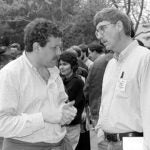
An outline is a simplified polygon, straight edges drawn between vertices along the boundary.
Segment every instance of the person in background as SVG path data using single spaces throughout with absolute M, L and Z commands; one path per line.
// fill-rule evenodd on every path
M 96 125 L 98 120 L 99 114 L 99 110 L 101 102 L 102 85 L 103 77 L 105 70 L 106 66 L 109 61 L 113 56 L 113 52 L 112 54 L 111 51 L 106 52 L 105 49 L 106 48 L 102 45 L 92 44 L 88 47 L 91 48 L 94 54 L 90 55 L 89 56 L 93 57 L 95 60 L 89 71 L 87 79 L 85 83 L 84 89 L 84 93 L 85 97 L 88 102 L 90 110 L 90 119 L 92 126 L 91 130 L 90 131 L 90 136 L 91 148 L 94 149 L 98 149 L 97 145 L 98 143 L 98 139 L 95 130 L 92 130 L 92 128 L 94 129 Z M 100 54 L 95 51 L 101 52 Z M 95 57 L 98 56 L 97 58 Z M 97 144 L 95 144 L 96 142 Z
M 88 107 L 88 103 L 85 103 L 84 111 L 83 111 L 82 115 L 81 130 L 80 136 L 78 144 L 76 148 L 76 150 L 80 150 L 84 147 L 86 150 L 90 150 L 90 136 L 89 129 L 87 129 L 89 117 L 88 118 L 89 114 Z M 85 82 L 88 75 L 88 69 L 86 65 L 82 62 L 81 57 L 81 49 L 77 46 L 71 46 L 71 47 L 66 50 L 66 51 L 71 52 L 75 54 L 78 60 L 78 64 L 79 66 L 76 72 L 76 74 L 80 76 L 83 81 Z
M 77 46 L 72 46 L 69 48 L 65 50 L 71 52 L 75 54 L 78 60 L 78 65 L 79 65 L 77 70 L 77 74 L 82 76 L 84 81 L 85 81 L 86 77 L 87 79 L 88 73 L 88 67 L 82 62 L 81 57 L 81 49 Z
M 107 64 L 109 60 L 113 57 L 113 53 L 110 51 L 107 52 L 99 56 L 94 62 L 89 71 L 89 73 L 87 79 L 85 83 L 84 89 L 84 93 L 85 97 L 89 104 L 90 110 L 90 118 L 92 122 L 94 128 L 96 124 L 97 123 L 99 114 L 99 110 L 101 102 L 102 85 L 103 77 L 105 70 Z M 96 48 L 100 48 L 102 49 L 98 51 L 104 52 L 105 51 L 105 47 L 102 45 L 99 46 L 92 45 L 91 48 L 92 46 L 91 50 L 95 46 L 95 50 Z
M 142 40 L 136 39 L 139 45 L 144 47 L 144 43 L 141 41 Z
M 0 70 L 0 136 L 4 138 L 3 146 L 2 150 L 47 150 L 47 149 L 51 150 L 55 149 L 60 150 L 72 150 L 71 145 L 67 138 L 65 138 L 66 133 L 66 129 L 65 125 L 70 123 L 76 115 L 76 108 L 73 106 L 75 102 L 71 102 L 65 103 L 68 99 L 61 77 L 59 75 L 59 71 L 56 65 L 57 59 L 57 55 L 60 50 L 62 33 L 56 25 L 47 19 L 37 18 L 31 22 L 27 25 L 24 31 L 24 39 L 25 49 L 24 54 L 12 61 Z
M 6 54 L 8 48 L 4 46 L 1 46 L 0 49 L 0 69 L 6 65 L 6 64 L 12 60 L 12 57 L 11 56 Z
M 88 56 L 90 60 L 94 61 L 93 62 L 98 58 L 100 57 L 98 56 L 101 56 L 105 54 L 104 50 L 104 46 L 101 44 L 94 42 L 90 43 L 88 46 L 88 50 L 89 56 Z
M 81 50 L 81 59 L 83 62 L 88 68 L 89 71 L 90 68 L 93 63 L 88 57 L 89 53 L 88 55 L 88 46 L 84 44 L 83 44 L 79 45 L 79 46 Z
M 81 48 L 79 46 L 73 45 L 75 46 L 72 46 L 68 49 L 75 51 L 76 51 L 78 60 L 79 67 L 81 67 L 85 69 L 87 72 L 88 70 L 88 68 L 84 63 L 82 59 L 82 55 Z
M 65 51 L 60 55 L 59 62 L 59 67 L 60 73 L 62 77 L 65 88 L 68 95 L 68 100 L 71 101 L 75 101 L 74 107 L 77 109 L 77 114 L 74 120 L 68 125 L 67 126 L 67 136 L 68 138 L 71 142 L 73 149 L 75 150 L 76 147 L 78 143 L 80 135 L 81 113 L 82 114 L 84 108 L 85 102 L 85 98 L 83 92 L 84 83 L 79 75 L 76 74 L 76 72 L 78 68 L 78 61 L 76 56 L 74 53 L 66 51 Z
M 98 145 L 99 149 L 108 150 L 112 149 L 115 150 L 123 150 L 123 137 L 142 137 L 144 131 L 144 150 L 150 150 L 150 116 L 149 118 L 150 110 L 150 99 L 149 101 L 150 94 L 149 90 L 150 86 L 150 51 L 146 48 L 138 44 L 138 42 L 131 37 L 131 21 L 129 17 L 125 14 L 117 9 L 111 8 L 106 8 L 98 12 L 97 12 L 94 18 L 94 22 L 96 29 L 96 35 L 98 39 L 102 42 L 107 50 L 111 50 L 114 52 L 114 56 L 108 63 L 106 67 L 103 79 L 102 89 L 101 104 L 99 112 L 99 117 L 98 122 L 96 127 L 98 131 L 98 135 L 99 139 L 101 139 Z

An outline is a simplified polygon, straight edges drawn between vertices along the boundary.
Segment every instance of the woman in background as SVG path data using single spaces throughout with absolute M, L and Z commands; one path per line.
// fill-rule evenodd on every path
M 77 114 L 74 120 L 68 125 L 67 126 L 67 136 L 68 138 L 71 142 L 73 149 L 75 150 L 76 147 L 78 143 L 80 135 L 80 131 L 81 115 L 83 111 L 85 103 L 85 100 L 83 92 L 84 83 L 80 76 L 76 74 L 76 72 L 78 68 L 78 61 L 76 55 L 73 53 L 68 51 L 64 51 L 60 56 L 59 61 L 59 65 L 60 73 L 62 77 L 65 88 L 68 95 L 68 100 L 71 101 L 75 101 L 74 107 L 75 106 L 77 110 Z

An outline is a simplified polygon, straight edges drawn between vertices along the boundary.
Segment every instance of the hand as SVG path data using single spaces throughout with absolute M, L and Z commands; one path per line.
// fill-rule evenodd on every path
M 73 101 L 71 102 L 69 102 L 62 107 L 62 116 L 61 125 L 67 124 L 71 124 L 70 123 L 74 118 L 76 115 L 77 111 L 75 107 L 73 106 L 75 102 Z
M 82 114 L 82 121 L 85 121 L 86 119 L 86 115 L 85 108 Z
M 99 143 L 102 141 L 104 141 L 105 135 L 104 137 L 104 132 L 99 128 L 97 131 L 98 144 Z
M 42 113 L 44 121 L 48 123 L 58 123 L 59 124 L 62 118 L 61 108 L 60 110 L 58 107 L 58 109 L 55 107 L 50 106 L 50 104 L 48 100 L 46 100 L 44 104 L 43 102 L 43 105 L 42 105 L 40 110 Z

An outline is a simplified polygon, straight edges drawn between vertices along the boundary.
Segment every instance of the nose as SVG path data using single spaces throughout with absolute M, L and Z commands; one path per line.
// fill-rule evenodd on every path
M 59 46 L 56 51 L 56 55 L 60 55 L 61 54 L 61 50 Z
M 60 71 L 61 70 L 63 69 L 63 65 L 61 63 L 59 66 Z

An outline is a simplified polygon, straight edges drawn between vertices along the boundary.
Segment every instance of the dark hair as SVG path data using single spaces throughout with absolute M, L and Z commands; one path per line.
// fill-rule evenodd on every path
M 38 18 L 36 19 L 31 22 L 25 27 L 24 34 L 24 38 L 25 50 L 28 52 L 32 52 L 33 50 L 33 44 L 34 42 L 38 42 L 41 47 L 44 47 L 45 46 L 47 42 L 49 37 L 62 37 L 62 33 L 56 25 L 50 21 L 46 19 L 42 18 Z
M 84 44 L 82 44 L 78 46 L 80 47 L 80 48 L 83 53 L 86 53 L 87 58 L 88 56 L 88 46 Z
M 70 64 L 72 69 L 74 73 L 77 71 L 78 67 L 78 62 L 77 57 L 73 52 L 65 51 L 60 55 L 59 59 L 59 63 L 60 63 L 60 59 L 61 60 Z
M 88 46 L 90 51 L 93 52 L 95 51 L 100 54 L 104 52 L 105 50 L 104 51 L 104 46 L 100 44 L 96 43 L 90 43 Z
M 131 20 L 131 38 L 134 38 L 135 37 L 135 33 L 134 26 L 133 22 Z
M 118 22 L 116 21 L 121 21 L 123 23 L 124 31 L 127 36 L 131 36 L 131 19 L 124 13 L 123 13 L 117 9 L 113 8 L 104 8 L 104 9 L 96 13 L 96 15 L 94 17 L 94 24 L 96 27 L 98 23 L 104 21 L 108 21 L 114 24 Z
M 74 45 L 67 49 L 69 51 L 70 50 L 71 51 L 75 51 L 77 53 L 77 57 L 80 57 L 81 55 L 81 48 L 78 46 Z
M 136 39 L 139 45 L 144 47 L 144 43 L 141 41 L 142 40 Z

